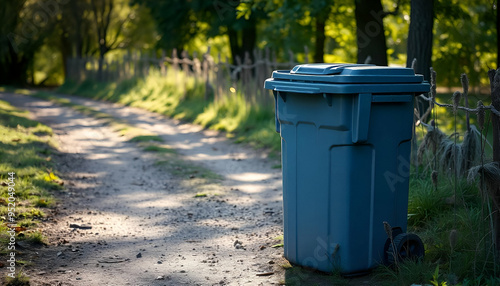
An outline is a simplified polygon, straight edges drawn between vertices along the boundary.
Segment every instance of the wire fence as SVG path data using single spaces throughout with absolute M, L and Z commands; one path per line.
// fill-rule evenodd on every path
M 102 63 L 101 71 L 99 71 L 99 60 L 91 57 L 85 58 L 68 58 L 67 63 L 67 79 L 77 83 L 86 80 L 93 80 L 107 82 L 115 82 L 136 77 L 146 77 L 154 70 L 162 76 L 173 76 L 179 85 L 185 84 L 179 74 L 181 72 L 186 76 L 205 83 L 205 96 L 207 100 L 212 94 L 215 100 L 220 99 L 227 94 L 231 88 L 239 89 L 248 101 L 267 106 L 273 104 L 272 97 L 267 90 L 260 88 L 265 80 L 274 70 L 283 69 L 289 69 L 298 64 L 294 52 L 288 51 L 289 62 L 278 62 L 276 53 L 267 48 L 263 50 L 254 50 L 252 54 L 246 53 L 243 59 L 235 57 L 236 64 L 231 63 L 229 57 L 218 54 L 215 60 L 210 54 L 210 49 L 200 56 L 196 53 L 189 55 L 187 51 L 182 51 L 179 56 L 175 48 L 170 57 L 162 50 L 160 56 L 138 52 L 129 52 L 120 59 L 111 60 L 105 59 Z M 308 51 L 306 46 L 304 63 L 308 62 Z

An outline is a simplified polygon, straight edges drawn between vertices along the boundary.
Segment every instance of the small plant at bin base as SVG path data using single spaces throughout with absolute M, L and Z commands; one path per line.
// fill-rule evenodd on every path
M 439 265 L 437 265 L 431 281 L 429 282 L 434 286 L 447 286 L 447 282 L 443 281 L 444 282 L 439 282 Z
M 396 268 L 398 265 L 398 259 L 397 254 L 398 256 L 397 250 L 396 250 L 394 245 L 392 228 L 390 224 L 388 222 L 384 221 L 383 223 L 384 227 L 384 229 L 391 243 L 392 249 L 390 250 L 390 254 L 387 255 L 393 255 L 394 260 Z
M 29 286 L 30 284 L 30 280 L 28 276 L 26 276 L 22 270 L 22 269 L 18 271 L 14 278 L 8 277 L 6 279 L 6 286 Z

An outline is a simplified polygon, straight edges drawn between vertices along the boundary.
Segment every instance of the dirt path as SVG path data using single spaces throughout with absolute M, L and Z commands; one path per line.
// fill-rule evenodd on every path
M 196 190 L 183 183 L 183 178 L 169 174 L 156 165 L 154 153 L 144 152 L 98 120 L 84 116 L 68 108 L 56 106 L 49 102 L 20 95 L 0 93 L 0 98 L 18 107 L 29 110 L 35 119 L 52 127 L 57 137 L 62 155 L 57 158 L 67 186 L 53 220 L 44 224 L 43 231 L 49 236 L 50 246 L 37 250 L 39 257 L 35 267 L 28 267 L 26 271 L 34 285 L 276 285 L 285 280 L 281 248 L 270 248 L 278 242 L 273 238 L 282 234 L 281 179 L 280 170 L 271 167 L 280 162 L 267 160 L 264 154 L 229 142 L 215 132 L 205 131 L 196 126 L 181 123 L 142 110 L 68 96 L 73 102 L 91 107 L 126 120 L 131 124 L 158 134 L 188 160 L 201 164 L 224 177 L 215 196 L 195 198 Z M 69 224 L 78 224 L 83 227 L 91 225 L 91 229 L 72 228 Z

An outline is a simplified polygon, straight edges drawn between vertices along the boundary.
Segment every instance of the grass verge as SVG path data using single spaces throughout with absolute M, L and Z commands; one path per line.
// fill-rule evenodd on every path
M 51 128 L 33 120 L 28 119 L 28 113 L 15 108 L 4 101 L 0 101 L 0 156 L 1 160 L 0 165 L 0 255 L 6 259 L 1 259 L 1 265 L 7 260 L 7 256 L 15 249 L 9 249 L 10 236 L 8 232 L 10 225 L 14 224 L 16 242 L 24 241 L 31 244 L 43 244 L 45 240 L 42 234 L 37 228 L 37 224 L 46 216 L 45 209 L 54 206 L 55 200 L 51 192 L 62 188 L 63 182 L 57 177 L 54 164 L 51 156 L 55 150 L 56 145 L 52 137 L 52 132 Z M 22 263 L 22 254 L 17 251 L 16 259 L 17 273 L 15 278 L 4 282 L 8 285 L 25 285 L 16 283 L 24 283 L 27 279 L 20 270 Z M 15 208 L 14 216 L 9 215 L 9 209 Z M 9 189 L 9 182 L 13 189 Z
M 378 271 L 376 276 L 386 281 L 396 281 L 402 285 L 416 283 L 440 285 L 495 285 L 496 274 L 500 272 L 491 252 L 489 237 L 491 232 L 486 200 L 481 197 L 476 187 L 460 181 L 456 188 L 451 181 L 441 181 L 436 189 L 432 183 L 430 178 L 420 175 L 411 178 L 409 209 L 409 231 L 415 232 L 421 236 L 426 246 L 426 257 L 423 263 L 404 263 L 397 269 L 382 267 Z M 144 79 L 131 79 L 116 83 L 102 83 L 86 81 L 81 84 L 67 83 L 57 91 L 139 107 L 175 118 L 194 122 L 213 129 L 225 131 L 238 142 L 248 142 L 256 146 L 279 150 L 279 137 L 274 131 L 274 116 L 272 108 L 262 107 L 247 101 L 239 91 L 230 93 L 217 101 L 205 99 L 204 84 L 185 77 L 181 74 L 175 79 L 169 77 L 163 78 L 155 73 Z M 184 166 L 185 162 L 180 161 L 170 147 L 146 139 L 137 139 L 140 145 L 143 140 L 150 143 L 142 146 L 146 151 L 164 153 L 165 159 L 158 163 L 173 173 L 186 178 L 186 182 L 195 182 L 199 179 L 213 179 L 211 174 L 196 169 L 196 166 Z M 441 129 L 447 134 L 453 133 L 456 125 L 458 132 L 465 130 L 465 113 L 459 112 L 456 117 L 449 109 L 437 108 L 436 118 Z M 450 94 L 439 95 L 438 102 L 450 103 Z M 426 131 L 421 127 L 416 130 L 421 140 Z M 485 133 L 487 138 L 491 138 L 491 129 L 487 126 Z M 453 232 L 456 237 L 452 243 L 450 237 Z M 471 115 L 471 123 L 475 124 L 475 116 Z M 488 98 L 481 98 L 484 103 L 488 105 Z M 203 191 L 197 194 L 207 194 Z
M 274 132 L 274 108 L 270 106 L 263 107 L 248 101 L 238 89 L 233 89 L 220 99 L 214 102 L 212 95 L 205 99 L 205 83 L 187 77 L 180 73 L 175 77 L 171 76 L 163 77 L 156 73 L 151 73 L 147 78 L 136 78 L 124 80 L 118 83 L 105 83 L 88 80 L 78 84 L 67 82 L 57 90 L 61 93 L 72 94 L 100 100 L 105 100 L 142 108 L 154 112 L 160 113 L 176 119 L 193 122 L 208 128 L 227 132 L 228 137 L 234 138 L 237 143 L 241 142 L 250 144 L 254 146 L 268 148 L 278 152 L 280 148 L 280 137 Z
M 28 95 L 41 99 L 46 100 L 53 102 L 62 106 L 69 107 L 85 115 L 93 117 L 97 119 L 103 120 L 104 124 L 111 126 L 113 130 L 119 132 L 121 136 L 126 136 L 130 138 L 139 138 L 144 137 L 144 140 L 150 140 L 150 137 L 155 136 L 155 135 L 142 129 L 132 126 L 128 124 L 124 121 L 116 118 L 106 113 L 101 112 L 95 109 L 82 105 L 72 103 L 70 100 L 62 98 L 55 96 L 50 93 L 46 92 L 35 92 Z
M 157 135 L 140 128 L 134 127 L 124 120 L 116 118 L 109 114 L 101 112 L 89 107 L 73 103 L 69 100 L 58 97 L 45 92 L 32 93 L 31 96 L 50 101 L 63 106 L 69 107 L 84 114 L 95 118 L 104 120 L 105 124 L 109 125 L 123 136 L 129 137 L 129 142 L 135 143 L 146 152 L 156 152 L 157 165 L 181 179 L 181 185 L 196 193 L 203 193 L 213 195 L 217 195 L 220 189 L 218 183 L 222 178 L 221 176 L 204 167 L 184 159 L 171 146 L 167 145 L 161 137 Z

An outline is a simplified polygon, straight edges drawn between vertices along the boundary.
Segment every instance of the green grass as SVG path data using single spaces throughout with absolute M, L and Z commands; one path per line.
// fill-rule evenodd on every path
M 170 153 L 175 153 L 175 150 L 167 147 L 158 146 L 154 145 L 150 145 L 146 147 L 142 150 L 149 152 Z
M 103 121 L 107 125 L 111 126 L 113 129 L 121 134 L 121 136 L 127 136 L 133 142 L 156 140 L 161 140 L 161 138 L 142 129 L 134 127 L 123 120 L 118 119 L 109 114 L 99 111 L 90 107 L 73 103 L 67 99 L 62 98 L 55 96 L 50 93 L 44 92 L 37 92 L 33 93 L 28 93 L 30 96 L 53 102 L 62 106 L 69 107 L 85 115 L 90 116 Z
M 180 155 L 175 152 L 166 151 L 158 153 L 158 157 L 156 165 L 180 179 L 180 186 L 189 192 L 192 192 L 194 198 L 200 198 L 210 196 L 217 196 L 221 191 L 220 182 L 223 178 L 223 177 L 204 167 L 196 163 L 184 160 Z
M 181 73 L 176 78 L 172 76 L 162 77 L 158 74 L 153 73 L 144 79 L 135 78 L 122 81 L 118 83 L 100 83 L 92 81 L 85 81 L 80 84 L 68 82 L 59 88 L 58 92 L 78 95 L 95 99 L 117 102 L 125 105 L 138 107 L 169 116 L 173 118 L 193 122 L 208 128 L 228 132 L 228 137 L 234 138 L 236 142 L 248 143 L 257 147 L 263 147 L 276 151 L 280 150 L 280 137 L 274 130 L 274 107 L 262 107 L 245 99 L 241 92 L 232 93 L 228 91 L 221 100 L 215 101 L 209 95 L 209 101 L 205 99 L 205 86 L 203 82 L 188 78 Z
M 17 272 L 14 278 L 7 277 L 4 285 L 7 286 L 29 286 L 30 284 L 29 282 L 30 280 L 28 276 L 26 276 L 22 270 L 21 270 Z
M 431 284 L 432 276 L 437 267 L 439 271 L 439 278 L 432 281 L 448 282 L 448 285 L 486 285 L 500 270 L 499 263 L 494 261 L 489 215 L 485 201 L 481 196 L 475 184 L 468 184 L 465 180 L 459 179 L 455 188 L 454 179 L 447 179 L 440 175 L 441 180 L 436 188 L 432 183 L 430 177 L 416 177 L 413 173 L 410 182 L 408 231 L 416 233 L 421 237 L 426 249 L 426 255 L 423 263 L 409 262 L 399 264 L 396 269 L 383 266 L 376 271 L 375 277 L 380 281 L 398 281 L 396 285 L 409 285 L 413 283 Z M 456 240 L 451 245 L 450 234 L 453 230 L 456 234 Z
M 28 93 L 32 96 L 53 102 L 60 105 L 72 108 L 86 115 L 101 119 L 107 124 L 113 127 L 115 131 L 119 131 L 123 135 L 129 137 L 129 142 L 135 143 L 145 151 L 160 153 L 156 164 L 167 170 L 173 175 L 183 179 L 180 184 L 188 189 L 193 190 L 207 192 L 215 196 L 219 190 L 218 183 L 223 177 L 197 164 L 185 160 L 172 148 L 165 144 L 160 144 L 165 141 L 159 136 L 130 125 L 125 121 L 114 117 L 106 113 L 100 112 L 92 108 L 72 103 L 66 99 L 63 99 L 48 93 L 40 92 L 37 93 Z M 43 204 L 47 200 L 43 199 L 36 203 Z
M 149 142 L 153 141 L 158 142 L 164 142 L 164 140 L 160 137 L 156 135 L 144 135 L 140 136 L 136 136 L 130 139 L 129 141 L 132 142 Z
M 426 257 L 422 263 L 411 262 L 399 264 L 397 269 L 382 267 L 376 270 L 375 277 L 381 281 L 381 285 L 409 285 L 413 283 L 444 285 L 443 283 L 462 285 L 496 285 L 495 275 L 500 273 L 499 262 L 494 262 L 491 247 L 491 232 L 487 205 L 475 185 L 471 185 L 460 179 L 456 187 L 454 180 L 443 174 L 439 174 L 439 183 L 436 188 L 421 167 L 419 176 L 412 174 L 410 181 L 408 230 L 417 233 L 422 239 L 426 247 Z M 250 143 L 254 146 L 268 148 L 276 151 L 280 149 L 280 136 L 274 132 L 274 111 L 272 107 L 263 107 L 249 101 L 238 91 L 234 93 L 228 92 L 215 102 L 211 95 L 207 101 L 204 97 L 205 91 L 204 83 L 185 76 L 180 73 L 176 78 L 169 76 L 163 78 L 156 74 L 152 74 L 144 79 L 136 78 L 125 80 L 118 83 L 101 83 L 88 81 L 78 84 L 67 82 L 57 92 L 74 94 L 100 100 L 105 100 L 142 108 L 178 119 L 190 121 L 212 129 L 225 131 L 236 142 Z M 169 148 L 162 145 L 152 137 L 142 136 L 134 140 L 147 151 L 156 152 L 162 156 L 158 164 L 175 175 L 184 178 L 183 184 L 197 190 L 192 194 L 210 194 L 211 184 L 221 178 L 215 174 L 199 166 L 183 160 Z M 448 108 L 436 108 L 434 117 L 440 129 L 449 135 L 456 131 L 462 134 L 459 138 L 460 142 L 466 127 L 465 112 L 459 111 L 456 116 Z M 475 108 L 478 98 L 486 105 L 491 102 L 487 96 L 470 94 L 469 99 L 470 106 Z M 438 94 L 438 102 L 451 103 L 451 94 Z M 418 140 L 422 139 L 426 132 L 425 128 L 419 127 L 416 131 Z M 484 133 L 491 143 L 491 125 L 486 124 Z M 453 229 L 457 234 L 456 243 L 452 246 L 450 242 L 450 233 Z M 298 267 L 290 267 L 289 275 L 295 280 Z M 476 115 L 471 113 L 470 120 L 471 124 L 476 124 Z M 109 120 L 106 115 L 97 113 L 93 115 Z M 491 148 L 487 147 L 485 152 L 487 156 L 491 155 Z M 83 108 L 82 112 L 94 112 Z M 205 187 L 201 191 L 197 187 Z
M 28 118 L 28 113 L 15 108 L 4 101 L 0 101 L 0 156 L 1 160 L 0 165 L 0 182 L 6 182 L 9 177 L 8 172 L 15 172 L 15 223 L 19 230 L 17 239 L 31 242 L 42 241 L 41 234 L 34 234 L 33 230 L 37 225 L 39 219 L 46 216 L 44 209 L 54 206 L 55 200 L 51 192 L 62 189 L 63 181 L 54 174 L 54 164 L 51 156 L 55 151 L 56 144 L 52 137 L 52 131 L 49 127 Z M 9 195 L 7 186 L 1 185 L 0 190 L 0 254 L 8 253 L 7 242 L 9 238 L 7 234 L 8 202 Z

